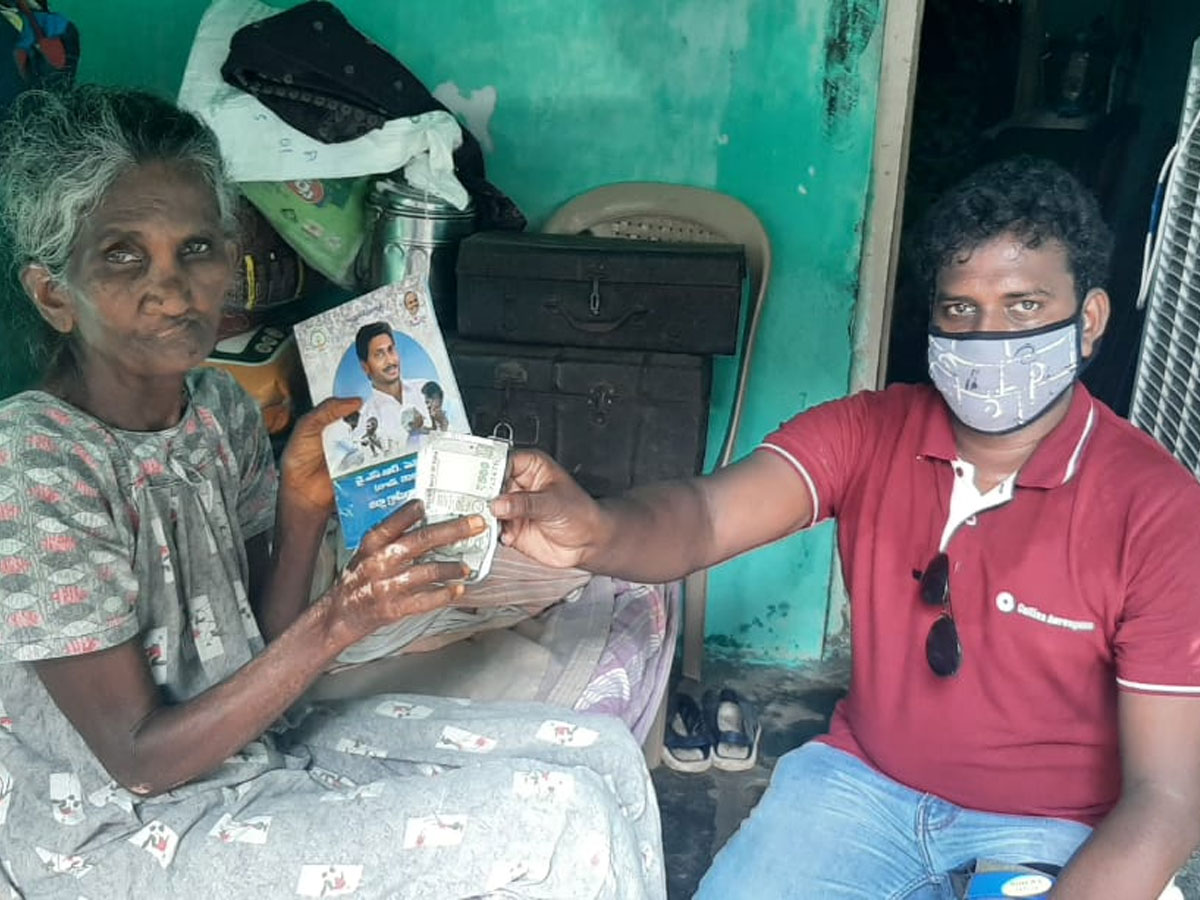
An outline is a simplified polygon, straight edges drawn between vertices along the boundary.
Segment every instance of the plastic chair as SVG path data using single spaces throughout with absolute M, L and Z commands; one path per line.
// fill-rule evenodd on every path
M 710 242 L 743 244 L 748 268 L 750 306 L 741 350 L 736 389 L 729 420 L 717 462 L 718 468 L 731 462 L 736 435 L 740 425 L 754 345 L 771 268 L 771 251 L 768 237 L 758 217 L 745 204 L 729 195 L 703 188 L 652 182 L 624 182 L 599 187 L 573 198 L 557 210 L 542 229 L 549 233 L 569 234 L 588 233 L 595 236 L 670 242 Z M 683 676 L 700 680 L 707 595 L 707 572 L 701 570 L 685 580 L 685 603 Z

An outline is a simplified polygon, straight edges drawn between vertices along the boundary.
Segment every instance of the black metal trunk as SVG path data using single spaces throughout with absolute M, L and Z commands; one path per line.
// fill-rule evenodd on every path
M 489 232 L 472 235 L 460 243 L 457 264 L 457 322 L 459 334 L 465 337 L 566 346 L 650 350 L 695 354 L 727 354 L 735 352 L 745 267 L 742 245 L 673 243 L 573 235 Z
M 711 375 L 709 359 L 690 355 L 485 343 L 452 338 L 447 345 L 473 433 L 487 435 L 510 429 L 515 447 L 538 447 L 553 456 L 589 492 L 598 496 L 615 494 L 633 485 L 696 474 L 703 465 Z

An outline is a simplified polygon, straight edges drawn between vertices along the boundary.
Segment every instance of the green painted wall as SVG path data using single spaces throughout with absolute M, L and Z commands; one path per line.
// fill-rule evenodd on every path
M 1056 37 L 1069 38 L 1078 32 L 1086 29 L 1095 17 L 1104 16 L 1111 25 L 1121 20 L 1122 12 L 1120 8 L 1127 0 L 1052 0 L 1041 5 L 1042 23 L 1047 33 Z
M 354 23 L 405 62 L 431 89 L 451 81 L 466 98 L 485 87 L 496 90 L 495 110 L 486 123 L 493 145 L 488 161 L 490 178 L 516 200 L 535 226 L 567 198 L 597 185 L 624 180 L 657 180 L 716 188 L 741 198 L 759 214 L 772 238 L 776 263 L 751 380 L 752 393 L 737 447 L 743 453 L 792 412 L 846 392 L 850 365 L 850 336 L 873 135 L 884 0 L 407 0 L 340 0 L 338 5 Z M 826 526 L 725 565 L 713 573 L 708 625 L 711 649 L 786 664 L 818 656 L 823 644 L 833 532 Z M 76 20 L 84 37 L 82 78 L 176 91 L 192 34 L 205 4 L 199 0 L 174 0 L 171 16 L 127 0 L 98 4 L 77 0 L 59 0 L 56 6 Z M 717 372 L 710 445 L 718 445 L 730 405 L 732 364 L 724 359 Z

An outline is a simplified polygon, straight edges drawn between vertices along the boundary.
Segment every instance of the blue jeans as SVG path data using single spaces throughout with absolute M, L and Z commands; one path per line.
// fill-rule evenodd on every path
M 814 741 L 786 754 L 777 762 L 770 784 L 762 799 L 718 855 L 695 896 L 713 900 L 797 898 L 836 900 L 951 900 L 953 896 L 946 873 L 980 856 L 1006 862 L 1040 862 L 1064 864 L 1090 833 L 1090 827 L 1069 820 L 990 814 L 966 809 L 901 785 L 848 754 Z

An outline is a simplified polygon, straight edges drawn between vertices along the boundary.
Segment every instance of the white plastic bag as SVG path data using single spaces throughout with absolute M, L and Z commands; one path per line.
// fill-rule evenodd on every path
M 349 177 L 390 172 L 403 167 L 407 181 L 462 209 L 468 204 L 468 194 L 454 174 L 452 154 L 462 141 L 461 127 L 452 115 L 441 110 L 391 121 L 359 138 L 336 144 L 326 144 L 288 125 L 258 99 L 226 83 L 220 73 L 235 32 L 243 26 L 281 12 L 255 0 L 213 0 L 198 26 L 178 97 L 178 105 L 197 114 L 216 132 L 233 181 L 293 181 Z

